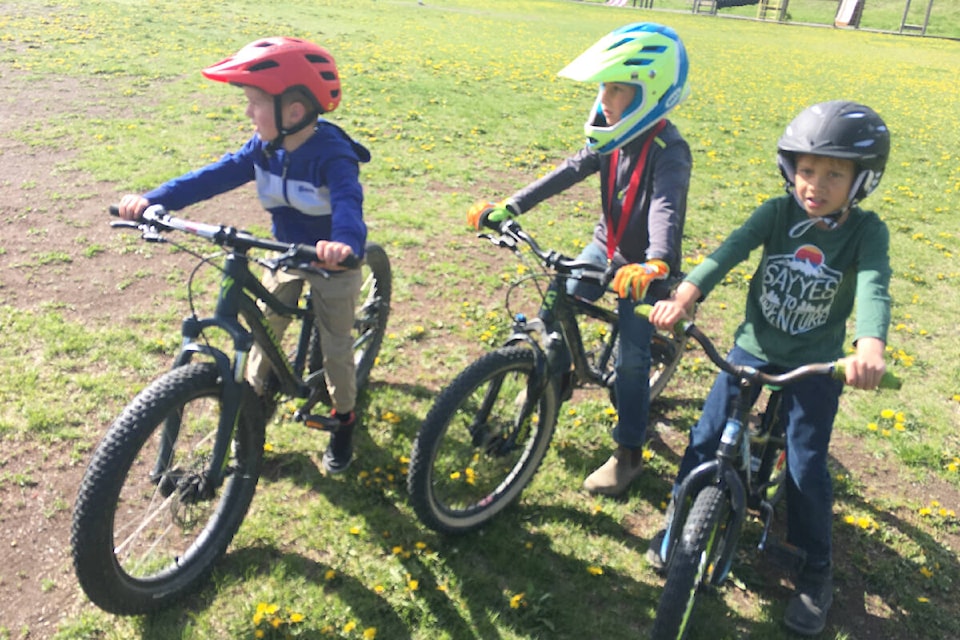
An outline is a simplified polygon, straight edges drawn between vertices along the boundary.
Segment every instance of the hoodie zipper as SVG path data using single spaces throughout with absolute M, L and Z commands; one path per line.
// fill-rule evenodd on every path
M 288 196 L 287 185 L 287 175 L 290 159 L 289 153 L 285 153 L 283 159 L 282 166 L 281 181 L 282 195 L 285 202 L 289 205 L 291 204 Z

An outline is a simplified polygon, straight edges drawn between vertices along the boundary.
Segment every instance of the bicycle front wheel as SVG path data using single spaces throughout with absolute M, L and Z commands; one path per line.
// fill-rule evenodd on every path
M 526 412 L 528 390 L 535 366 L 535 354 L 528 346 L 513 346 L 499 349 L 482 356 L 461 373 L 437 398 L 429 412 L 414 443 L 409 466 L 408 487 L 414 509 L 423 523 L 440 533 L 461 534 L 479 528 L 519 497 L 540 465 L 555 429 L 559 404 L 559 392 L 553 379 L 549 382 L 539 398 Z
M 698 494 L 684 524 L 682 533 L 672 557 L 651 634 L 652 640 L 680 640 L 686 636 L 700 586 L 710 584 L 714 570 L 722 570 L 716 565 L 725 535 L 728 507 L 723 490 L 717 486 L 708 486 Z
M 214 363 L 187 364 L 163 375 L 141 392 L 115 421 L 96 450 L 84 476 L 74 510 L 71 539 L 74 566 L 81 587 L 96 605 L 111 613 L 134 615 L 158 610 L 190 592 L 203 581 L 226 550 L 244 518 L 256 489 L 263 452 L 264 434 L 253 409 L 241 410 L 226 462 L 224 483 L 210 487 L 208 471 L 221 411 L 222 382 Z

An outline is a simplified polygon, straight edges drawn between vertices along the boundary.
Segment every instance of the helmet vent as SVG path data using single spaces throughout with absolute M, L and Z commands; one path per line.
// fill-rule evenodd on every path
M 654 60 L 647 58 L 633 58 L 628 60 L 624 61 L 624 66 L 648 66 L 654 63 Z
M 314 63 L 323 63 L 325 64 L 331 62 L 328 58 L 315 54 L 307 54 L 306 57 L 309 62 Z
M 338 79 L 335 73 L 330 71 L 323 71 L 319 74 L 323 79 L 329 81 L 334 81 Z
M 276 61 L 272 60 L 266 60 L 264 61 L 250 66 L 248 70 L 251 72 L 255 72 L 278 67 L 279 65 Z

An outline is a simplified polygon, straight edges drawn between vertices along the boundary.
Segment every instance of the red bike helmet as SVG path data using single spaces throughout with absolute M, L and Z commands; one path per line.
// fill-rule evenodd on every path
M 255 87 L 274 97 L 275 118 L 278 135 L 274 140 L 268 141 L 267 153 L 271 154 L 280 148 L 286 136 L 316 124 L 318 115 L 336 110 L 341 98 L 341 85 L 334 59 L 326 49 L 305 40 L 287 37 L 273 37 L 258 40 L 247 45 L 235 54 L 201 71 L 209 79 L 241 86 Z M 292 91 L 298 91 L 312 101 L 312 107 L 302 120 L 290 127 L 284 127 L 282 121 L 282 97 Z
M 273 96 L 280 96 L 293 89 L 301 89 L 314 100 L 314 105 L 320 113 L 332 112 L 338 106 L 341 96 L 341 85 L 335 62 L 331 54 L 325 48 L 301 39 L 286 37 L 273 37 L 258 40 L 247 45 L 232 56 L 202 70 L 203 75 L 212 80 L 257 88 Z

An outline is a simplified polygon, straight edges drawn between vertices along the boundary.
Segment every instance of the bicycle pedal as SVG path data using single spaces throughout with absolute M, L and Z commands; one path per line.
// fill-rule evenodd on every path
M 342 424 L 340 420 L 334 416 L 315 414 L 302 414 L 295 417 L 309 428 L 322 431 L 335 432 L 341 428 Z
M 773 563 L 785 570 L 793 572 L 798 572 L 802 567 L 806 561 L 806 553 L 801 549 L 793 545 L 787 543 L 775 542 L 771 542 L 762 549 Z

